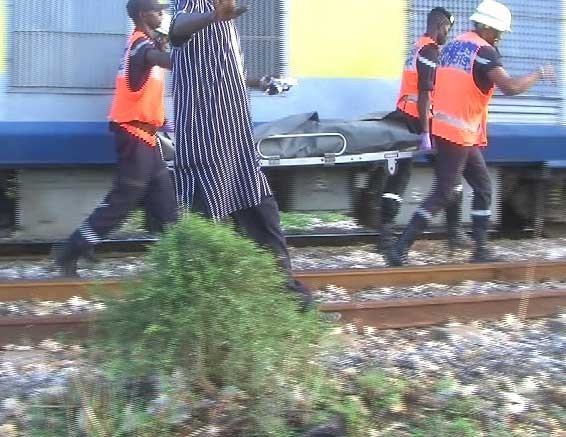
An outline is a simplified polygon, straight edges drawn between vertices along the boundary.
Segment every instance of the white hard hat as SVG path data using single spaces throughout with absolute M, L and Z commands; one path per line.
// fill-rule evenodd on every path
M 501 32 L 511 31 L 511 23 L 512 17 L 511 12 L 507 6 L 495 0 L 483 0 L 478 6 L 475 12 L 470 18 L 471 21 L 478 23 L 483 24 Z

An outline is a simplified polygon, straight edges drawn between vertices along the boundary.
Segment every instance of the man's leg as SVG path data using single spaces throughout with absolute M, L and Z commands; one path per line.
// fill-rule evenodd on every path
M 471 242 L 462 228 L 462 214 L 463 192 L 463 185 L 459 184 L 454 189 L 453 199 L 447 206 L 445 212 L 446 224 L 448 239 L 448 245 L 451 252 L 458 249 L 466 249 L 471 247 Z
M 270 249 L 275 255 L 282 270 L 286 273 L 288 282 L 287 283 L 289 290 L 300 295 L 303 303 L 303 307 L 307 308 L 312 305 L 313 301 L 312 295 L 305 285 L 293 278 L 292 273 L 291 262 L 283 232 L 280 225 L 280 216 L 277 204 L 273 196 L 262 199 L 261 205 L 234 212 L 231 216 L 242 233 L 254 241 L 260 246 Z
M 465 166 L 468 154 L 468 148 L 456 145 L 436 137 L 437 155 L 435 165 L 435 182 L 432 191 L 415 213 L 396 245 L 387 254 L 388 265 L 399 266 L 406 264 L 408 252 L 414 242 L 426 228 L 429 222 L 440 210 L 445 208 L 453 199 L 454 187 L 460 184 L 461 176 Z
M 466 166 L 464 170 L 464 177 L 473 189 L 474 195 L 472 207 L 472 237 L 475 243 L 475 250 L 472 258 L 472 262 L 496 262 L 501 260 L 493 255 L 489 249 L 487 243 L 489 222 L 491 215 L 491 198 L 492 194 L 491 183 L 485 161 L 482 153 L 479 147 L 473 147 L 470 152 L 469 158 Z
M 178 218 L 178 209 L 173 181 L 170 172 L 162 158 L 160 151 L 156 148 L 153 158 L 154 162 L 153 175 L 148 185 L 145 201 L 148 209 L 155 222 L 156 227 L 158 231 L 162 232 L 166 226 L 176 222 Z
M 465 233 L 462 228 L 462 213 L 463 191 L 463 184 L 459 184 L 454 187 L 453 200 L 446 206 L 445 211 L 446 228 L 447 232 L 449 249 L 451 252 L 457 249 L 465 249 L 471 247 L 471 242 Z M 427 155 L 427 159 L 434 169 L 436 174 L 437 169 L 436 162 L 437 157 L 433 154 Z
M 103 201 L 56 252 L 55 261 L 64 276 L 76 276 L 77 260 L 91 251 L 93 246 L 100 242 L 110 231 L 118 227 L 137 206 L 144 196 L 151 176 L 153 161 L 151 148 L 136 138 L 120 130 L 116 135 L 116 140 L 118 159 L 118 165 L 112 189 L 106 196 Z
M 380 207 L 379 234 L 377 245 L 378 251 L 383 254 L 390 250 L 394 242 L 393 228 L 395 219 L 399 212 L 402 204 L 405 191 L 408 185 L 411 174 L 412 166 L 412 158 L 399 160 L 397 164 L 397 172 L 393 175 L 385 175 L 386 179 L 385 185 L 382 191 Z

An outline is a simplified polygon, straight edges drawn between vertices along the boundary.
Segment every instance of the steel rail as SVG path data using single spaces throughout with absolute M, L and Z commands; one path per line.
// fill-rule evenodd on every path
M 518 315 L 523 300 L 528 296 L 529 302 L 528 311 L 523 314 L 523 318 L 537 318 L 555 315 L 560 309 L 566 307 L 566 289 L 562 290 L 546 291 L 533 290 L 519 293 L 501 293 L 489 295 L 475 295 L 420 299 L 392 299 L 380 301 L 331 303 L 320 304 L 319 309 L 326 320 L 346 324 L 351 324 L 361 333 L 369 327 L 376 329 L 393 329 L 430 326 L 453 321 L 467 322 L 478 320 L 496 320 L 508 314 Z M 44 316 L 0 317 L 0 345 L 25 342 L 37 342 L 47 338 L 86 339 L 95 332 L 95 315 L 87 313 L 83 314 Z
M 525 261 L 505 263 L 437 265 L 395 268 L 328 270 L 313 270 L 297 271 L 294 276 L 312 289 L 319 289 L 329 285 L 341 287 L 351 291 L 357 291 L 372 287 L 407 286 L 431 283 L 454 284 L 469 280 L 482 282 L 491 281 L 525 281 L 526 279 L 538 281 L 549 280 L 566 280 L 566 261 Z M 27 281 L 16 280 L 0 282 L 0 301 L 29 300 L 35 299 L 57 301 L 63 301 L 75 296 L 89 299 L 97 287 L 116 292 L 120 289 L 121 279 L 106 279 L 97 281 L 75 280 Z

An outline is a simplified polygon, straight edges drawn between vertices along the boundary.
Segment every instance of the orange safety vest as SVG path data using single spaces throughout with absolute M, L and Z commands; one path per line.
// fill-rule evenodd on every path
M 475 84 L 473 76 L 473 67 L 480 48 L 491 45 L 474 32 L 468 32 L 458 37 L 443 48 L 437 72 L 437 77 L 432 124 L 432 133 L 460 146 L 487 145 L 487 123 L 488 107 L 495 90 L 494 84 L 486 94 Z
M 416 41 L 409 53 L 408 57 L 406 61 L 402 77 L 400 92 L 397 102 L 397 108 L 401 111 L 415 118 L 419 119 L 420 117 L 418 110 L 418 77 L 417 64 L 419 55 L 422 48 L 430 44 L 437 44 L 433 39 L 425 35 Z
M 165 69 L 158 66 L 153 66 L 146 81 L 139 91 L 134 91 L 130 89 L 128 81 L 128 73 L 131 49 L 140 38 L 148 39 L 147 35 L 139 30 L 135 30 L 130 37 L 116 80 L 116 89 L 109 117 L 109 121 L 117 123 L 128 132 L 152 146 L 156 146 L 156 137 L 155 132 L 165 123 L 165 104 L 164 100 L 165 82 Z M 139 124 L 148 125 L 146 130 Z M 137 121 L 136 125 L 130 124 Z

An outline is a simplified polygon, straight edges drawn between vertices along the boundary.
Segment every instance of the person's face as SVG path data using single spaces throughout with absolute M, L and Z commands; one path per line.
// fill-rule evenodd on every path
M 142 12 L 141 16 L 146 25 L 151 29 L 154 30 L 160 27 L 163 17 L 163 12 L 162 8 L 156 5 L 155 9 L 148 11 Z
M 446 43 L 448 39 L 448 35 L 452 27 L 452 25 L 448 20 L 444 20 L 439 26 L 439 29 L 437 39 L 437 44 L 442 45 L 446 44 Z
M 503 33 L 495 29 L 486 26 L 484 29 L 482 37 L 490 44 L 493 46 L 497 46 L 501 39 L 502 39 Z

